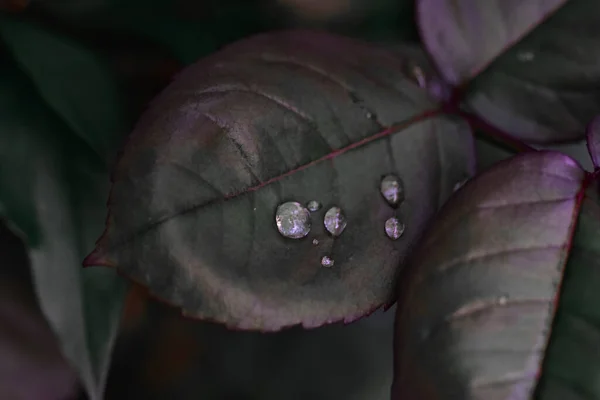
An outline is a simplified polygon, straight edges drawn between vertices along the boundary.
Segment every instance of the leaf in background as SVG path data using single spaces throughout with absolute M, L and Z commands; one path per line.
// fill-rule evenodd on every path
M 0 392 L 3 399 L 34 400 L 40 399 L 59 400 L 74 398 L 77 390 L 77 376 L 62 356 L 55 336 L 40 310 L 33 287 L 27 254 L 22 242 L 0 221 L 0 387 Z
M 464 87 L 467 103 L 486 120 L 524 140 L 543 143 L 581 138 L 586 125 L 600 108 L 600 96 L 596 89 L 600 81 L 600 68 L 596 36 L 600 33 L 597 18 L 600 12 L 600 2 L 581 0 L 492 0 L 484 2 L 461 0 L 450 2 L 443 0 L 418 0 L 419 25 L 424 42 L 442 74 L 449 82 Z
M 305 32 L 287 32 L 257 36 L 233 45 L 185 70 L 158 98 L 136 128 L 113 175 L 107 229 L 87 263 L 114 266 L 168 302 L 181 307 L 186 315 L 218 321 L 237 328 L 273 330 L 296 324 L 312 327 L 339 320 L 352 321 L 391 301 L 398 266 L 431 216 L 451 193 L 454 185 L 472 173 L 472 139 L 466 125 L 437 114 L 436 106 L 420 88 L 401 74 L 404 59 L 369 45 L 335 36 Z M 301 241 L 282 238 L 275 225 L 275 211 L 279 203 L 293 200 L 304 204 L 315 199 L 325 207 L 312 214 L 312 233 Z M 383 176 L 395 172 L 404 182 L 407 197 L 397 214 L 407 226 L 403 237 L 394 242 L 385 235 L 384 222 L 397 213 L 385 202 L 378 189 Z M 334 241 L 323 228 L 323 213 L 331 206 L 340 206 L 348 219 L 347 229 Z M 327 254 L 336 262 L 332 269 L 322 268 L 320 259 Z
M 71 129 L 87 142 L 96 153 L 105 160 L 109 160 L 127 129 L 123 123 L 121 98 L 115 83 L 115 78 L 109 68 L 91 51 L 68 38 L 43 29 L 36 25 L 3 15 L 0 19 L 0 36 L 18 63 L 35 84 L 41 95 L 51 108 L 64 120 Z
M 586 140 L 588 151 L 592 160 L 594 167 L 597 168 L 600 166 L 600 116 L 596 116 L 590 123 L 587 128 L 587 134 Z
M 80 268 L 82 257 L 93 248 L 94 239 L 101 230 L 105 214 L 105 197 L 108 189 L 109 179 L 102 163 L 87 145 L 75 135 L 42 103 L 35 90 L 24 77 L 5 61 L 0 66 L 0 213 L 16 230 L 21 232 L 30 251 L 31 265 L 34 284 L 42 310 L 60 341 L 63 353 L 76 369 L 92 400 L 101 399 L 113 342 L 116 334 L 125 288 L 124 280 L 111 271 Z
M 500 163 L 467 183 L 443 208 L 431 229 L 426 233 L 402 282 L 396 324 L 395 382 L 393 388 L 394 399 L 529 399 L 536 385 L 548 341 L 557 297 L 580 205 L 580 196 L 585 174 L 573 159 L 555 152 L 537 152 L 521 155 Z M 570 262 L 565 269 L 570 272 L 575 266 Z

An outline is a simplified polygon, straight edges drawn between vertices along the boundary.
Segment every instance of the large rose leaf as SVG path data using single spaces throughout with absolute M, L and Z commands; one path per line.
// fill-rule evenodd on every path
M 600 96 L 596 88 L 600 80 L 597 39 L 599 26 L 597 16 L 600 12 L 600 3 L 586 0 L 493 0 L 482 2 L 467 0 L 450 1 L 440 0 L 418 0 L 418 17 L 423 39 L 442 74 L 453 84 L 462 86 L 466 93 L 466 101 L 476 112 L 493 124 L 525 140 L 536 142 L 546 142 L 572 139 L 583 136 L 585 126 L 600 108 Z
M 560 387 L 561 383 L 546 375 L 546 371 L 567 369 L 580 353 L 565 364 L 565 349 L 576 334 L 588 340 L 581 346 L 591 345 L 590 331 L 576 331 L 584 321 L 567 315 L 577 306 L 587 311 L 595 305 L 586 278 L 592 286 L 598 273 L 575 254 L 579 245 L 590 247 L 594 232 L 579 232 L 575 235 L 573 252 L 565 269 L 584 189 L 588 183 L 585 172 L 570 157 L 554 152 L 537 152 L 523 155 L 501 162 L 465 185 L 444 207 L 435 223 L 424 237 L 407 272 L 396 320 L 396 359 L 393 398 L 446 399 L 530 399 L 542 370 L 542 381 L 549 380 L 546 386 Z M 598 368 L 597 350 L 589 355 L 584 368 Z M 600 223 L 596 215 L 586 217 L 597 231 Z M 569 293 L 557 298 L 565 270 L 564 289 Z M 551 330 L 556 303 L 558 307 L 555 330 Z M 542 369 L 543 360 L 551 363 L 552 367 Z M 581 374 L 579 384 L 592 374 Z M 596 364 L 588 363 L 595 356 Z
M 33 281 L 41 309 L 59 340 L 63 354 L 76 370 L 91 399 L 100 399 L 108 370 L 112 347 L 119 323 L 119 316 L 126 286 L 125 281 L 112 271 L 101 269 L 81 269 L 81 260 L 90 250 L 104 223 L 106 194 L 109 188 L 109 178 L 102 161 L 86 142 L 73 133 L 43 102 L 25 76 L 8 63 L 5 57 L 0 70 L 0 216 L 8 222 L 9 227 L 19 234 L 29 249 Z
M 237 328 L 272 330 L 299 323 L 309 327 L 340 320 L 351 321 L 392 300 L 396 272 L 427 221 L 451 193 L 454 185 L 472 173 L 472 141 L 467 125 L 436 114 L 436 105 L 418 85 L 401 74 L 405 60 L 381 49 L 340 37 L 304 32 L 286 32 L 258 36 L 232 45 L 185 70 L 155 102 L 133 132 L 114 173 L 107 229 L 86 263 L 114 266 L 164 300 L 181 307 L 185 315 L 215 320 Z M 290 200 L 305 204 L 314 199 L 324 206 L 311 215 L 312 230 L 307 237 L 297 240 L 281 237 L 274 222 L 277 205 Z M 379 192 L 381 178 L 394 173 L 404 182 L 406 199 L 397 212 L 387 204 Z M 335 241 L 323 227 L 324 212 L 332 206 L 340 206 L 348 220 L 347 228 Z M 385 235 L 384 223 L 395 214 L 407 225 L 403 236 L 394 242 Z M 328 255 L 336 262 L 332 268 L 322 268 L 320 259 Z

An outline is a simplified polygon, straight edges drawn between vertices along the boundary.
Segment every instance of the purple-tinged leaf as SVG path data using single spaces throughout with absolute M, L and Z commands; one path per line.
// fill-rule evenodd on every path
M 561 287 L 561 292 L 549 342 L 547 347 L 535 398 L 539 400 L 567 400 L 600 399 L 600 385 L 598 385 L 600 374 L 600 304 L 600 243 L 600 200 L 597 183 L 591 182 L 583 197 L 577 224 L 570 250 L 569 257 Z
M 475 77 L 512 46 L 528 34 L 568 0 L 491 0 L 484 2 L 473 0 L 417 0 L 418 20 L 422 37 L 427 48 L 430 52 L 444 77 L 453 85 L 460 85 Z
M 588 151 L 593 163 L 594 167 L 598 168 L 600 164 L 600 116 L 596 116 L 592 121 L 587 127 L 586 138 L 587 145 Z
M 537 152 L 522 155 L 503 161 L 467 183 L 444 207 L 418 247 L 402 281 L 396 323 L 394 399 L 478 399 L 499 400 L 530 399 L 536 386 L 552 324 L 558 290 L 563 274 L 579 209 L 586 174 L 573 159 L 555 152 Z
M 490 123 L 524 140 L 541 143 L 569 140 L 582 137 L 587 123 L 600 110 L 600 96 L 596 88 L 600 82 L 600 65 L 598 61 L 597 37 L 600 32 L 597 17 L 600 13 L 600 2 L 580 0 L 492 0 L 481 2 L 470 0 L 447 1 L 443 0 L 418 0 L 418 18 L 424 42 L 442 74 L 450 82 L 459 86 L 468 105 Z
M 275 330 L 298 323 L 310 328 L 334 321 L 352 321 L 393 300 L 394 284 L 398 269 L 426 223 L 450 194 L 455 184 L 473 173 L 472 137 L 466 124 L 437 114 L 436 105 L 418 85 L 401 73 L 406 59 L 351 39 L 309 32 L 286 32 L 258 36 L 232 45 L 187 69 L 160 95 L 135 129 L 115 170 L 106 231 L 86 263 L 114 266 L 161 298 L 181 308 L 185 315 L 214 320 L 241 329 Z M 324 206 L 311 215 L 312 231 L 301 240 L 282 237 L 275 223 L 275 211 L 282 202 L 293 201 L 305 204 L 314 199 Z M 394 211 L 379 192 L 382 176 L 395 173 L 404 183 L 405 201 Z M 340 206 L 348 221 L 342 235 L 333 239 L 322 226 L 325 212 L 332 206 Z M 385 235 L 385 221 L 396 214 L 407 225 L 402 237 L 394 241 Z M 324 255 L 335 260 L 331 269 L 320 266 Z

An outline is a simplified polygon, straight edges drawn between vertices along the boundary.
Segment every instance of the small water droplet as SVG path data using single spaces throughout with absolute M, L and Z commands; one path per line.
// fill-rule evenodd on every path
M 287 202 L 278 206 L 276 213 L 276 224 L 280 233 L 285 237 L 296 239 L 303 238 L 310 232 L 311 224 L 309 211 L 298 202 Z
M 324 225 L 328 232 L 333 236 L 339 236 L 344 230 L 346 228 L 347 222 L 346 218 L 342 211 L 339 207 L 331 207 L 326 213 L 324 219 Z
M 395 217 L 390 217 L 385 223 L 385 231 L 388 237 L 393 240 L 396 240 L 401 237 L 405 230 L 405 226 L 399 219 Z
M 453 188 L 453 192 L 455 192 L 459 190 L 462 186 L 464 186 L 469 179 L 468 178 L 456 183 Z
M 397 207 L 405 199 L 403 183 L 397 176 L 391 174 L 384 177 L 381 182 L 380 187 L 381 193 L 386 200 L 392 207 Z
M 424 89 L 427 88 L 427 78 L 425 73 L 422 68 L 417 65 L 413 62 L 408 62 L 405 67 L 405 71 L 407 76 L 420 87 Z
M 321 265 L 324 267 L 330 268 L 331 267 L 334 265 L 334 260 L 328 256 L 323 256 L 321 260 Z
M 366 113 L 367 118 L 372 120 L 376 119 L 376 115 L 373 112 L 367 111 L 367 115 Z
M 307 203 L 307 207 L 309 211 L 314 212 L 318 211 L 321 207 L 321 205 L 318 201 L 314 200 L 312 200 Z
M 498 300 L 498 304 L 501 305 L 506 305 L 508 301 L 508 297 L 505 295 L 501 296 Z
M 517 59 L 522 62 L 528 62 L 532 61 L 535 57 L 535 55 L 533 52 L 529 51 L 522 51 L 517 54 Z
M 312 243 L 313 245 L 317 245 L 319 244 L 319 240 L 317 239 L 313 239 Z

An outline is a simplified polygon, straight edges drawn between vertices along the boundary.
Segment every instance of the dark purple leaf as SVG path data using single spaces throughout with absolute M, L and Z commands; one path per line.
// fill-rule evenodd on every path
M 342 320 L 349 322 L 393 300 L 393 288 L 398 269 L 426 223 L 450 194 L 455 184 L 472 174 L 472 139 L 466 124 L 437 114 L 436 104 L 410 79 L 401 74 L 407 59 L 357 41 L 308 31 L 261 35 L 235 44 L 185 70 L 155 102 L 133 132 L 114 173 L 107 230 L 85 263 L 114 266 L 161 298 L 179 307 L 189 316 L 215 320 L 237 328 L 272 330 L 295 324 L 311 327 Z M 282 238 L 275 225 L 275 210 L 281 202 L 294 201 L 304 204 L 315 199 L 324 206 L 312 215 L 312 232 L 301 240 Z M 406 201 L 395 211 L 379 193 L 381 177 L 394 173 L 404 181 Z M 333 240 L 323 228 L 323 216 L 331 206 L 340 206 L 349 222 L 341 236 Z M 404 235 L 394 242 L 384 232 L 385 221 L 396 214 L 407 225 Z M 320 261 L 326 255 L 336 261 L 332 268 L 322 268 Z
M 419 24 L 425 44 L 445 78 L 464 91 L 466 102 L 480 115 L 494 125 L 527 141 L 545 143 L 582 137 L 587 122 L 600 110 L 600 96 L 596 88 L 600 82 L 600 66 L 598 55 L 597 37 L 600 32 L 597 17 L 600 13 L 600 2 L 580 0 L 493 0 L 482 2 L 470 0 L 447 1 L 443 0 L 418 0 Z
M 582 200 L 581 208 L 563 280 L 561 284 L 561 293 L 549 343 L 545 356 L 541 377 L 537 388 L 538 400 L 563 400 L 596 399 L 600 398 L 600 387 L 597 380 L 600 375 L 600 310 L 598 306 L 600 298 L 598 289 L 600 285 L 600 202 L 597 182 L 589 186 Z
M 396 320 L 395 380 L 393 390 L 393 399 L 485 399 L 489 400 L 530 399 L 537 382 L 549 337 L 559 289 L 568 255 L 581 200 L 579 194 L 584 184 L 585 173 L 575 161 L 564 155 L 553 152 L 538 152 L 521 155 L 501 162 L 465 185 L 444 207 L 431 229 L 425 234 L 401 283 L 402 292 Z

